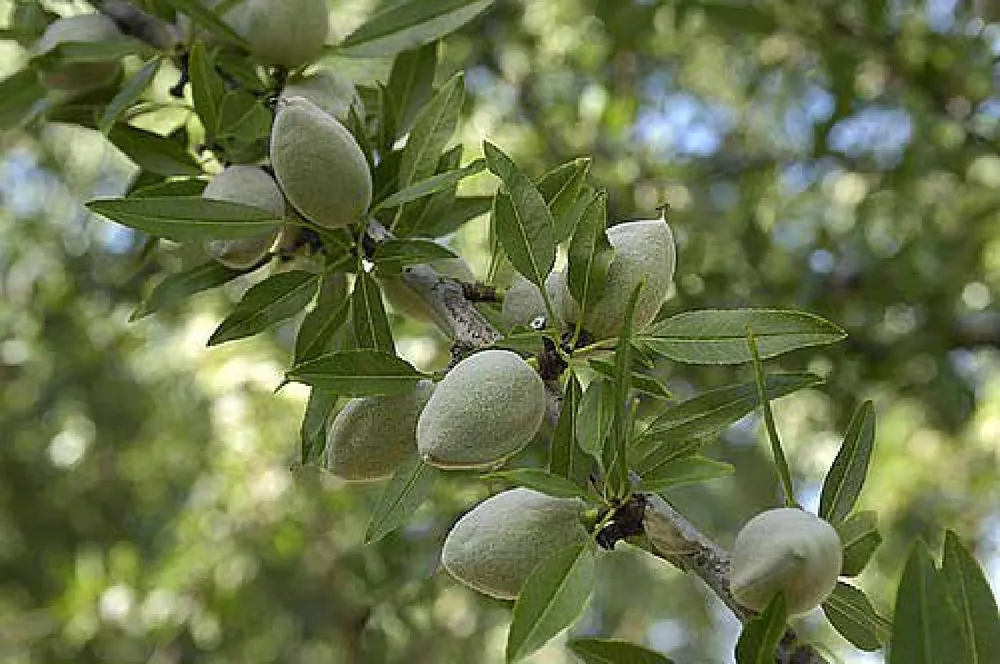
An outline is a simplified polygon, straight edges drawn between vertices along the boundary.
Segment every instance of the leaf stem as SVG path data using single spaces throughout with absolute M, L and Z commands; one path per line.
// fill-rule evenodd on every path
M 772 452 L 785 495 L 784 504 L 789 507 L 797 507 L 790 472 L 774 420 L 767 391 L 764 372 L 755 336 L 749 324 L 746 329 L 748 343 L 752 357 L 758 394 L 763 411 L 764 419 Z

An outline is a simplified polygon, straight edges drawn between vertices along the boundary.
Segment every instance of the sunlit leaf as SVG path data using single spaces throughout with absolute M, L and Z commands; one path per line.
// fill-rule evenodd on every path
M 813 314 L 788 310 L 750 309 L 730 310 L 700 310 L 679 314 L 654 325 L 642 333 L 641 339 L 650 349 L 675 361 L 696 364 L 738 364 L 751 361 L 751 355 L 746 341 L 747 325 L 751 327 L 756 338 L 761 358 L 766 359 L 806 347 L 831 344 L 843 340 L 847 335 L 841 328 Z
M 389 482 L 376 507 L 369 523 L 365 537 L 365 544 L 377 542 L 404 524 L 423 503 L 431 493 L 437 474 L 437 470 L 414 455 L 401 464 Z
M 590 638 L 571 639 L 567 644 L 570 650 L 586 664 L 671 664 L 671 660 L 658 653 L 633 643 L 621 640 Z
M 463 73 L 458 73 L 447 81 L 418 115 L 403 151 L 398 173 L 398 188 L 402 190 L 433 175 L 443 152 L 454 133 L 458 123 L 465 97 L 464 78 Z
M 253 335 L 302 311 L 315 295 L 318 284 L 318 276 L 312 273 L 299 270 L 274 275 L 250 288 L 233 310 L 222 322 L 208 340 L 208 347 Z
M 497 192 L 494 209 L 494 224 L 500 244 L 514 268 L 527 279 L 543 290 L 546 278 L 554 267 L 556 246 L 554 240 L 551 214 L 543 198 L 529 178 L 498 147 L 486 142 L 483 147 L 489 169 L 505 183 L 506 191 Z
M 98 123 L 99 130 L 103 132 L 109 131 L 121 114 L 139 98 L 149 85 L 159 69 L 163 59 L 161 55 L 152 58 L 122 86 L 115 96 L 106 107 Z
M 736 471 L 732 464 L 718 461 L 698 455 L 684 457 L 659 466 L 649 473 L 641 475 L 640 490 L 651 492 L 659 492 L 671 487 L 717 479 L 730 476 Z
M 994 660 L 1000 652 L 1000 615 L 996 601 L 980 564 L 966 548 L 956 534 L 950 530 L 946 532 L 942 569 L 946 582 L 946 589 L 957 609 L 960 625 L 967 647 L 965 661 L 971 664 L 986 664 Z
M 93 212 L 119 223 L 155 236 L 180 242 L 188 242 L 212 239 L 233 239 L 263 235 L 278 228 L 283 220 L 271 212 L 246 205 L 194 196 L 178 197 L 145 197 L 118 199 L 101 199 L 88 202 L 86 206 Z
M 602 191 L 592 201 L 584 213 L 573 234 L 569 247 L 567 277 L 567 285 L 571 294 L 581 307 L 580 318 L 584 318 L 604 292 L 611 263 L 614 257 L 614 251 L 607 237 L 606 228 L 607 221 L 606 194 Z
M 130 320 L 135 321 L 173 304 L 184 302 L 194 294 L 220 286 L 250 271 L 230 268 L 215 261 L 210 261 L 177 273 L 169 275 L 160 282 L 132 315 Z
M 873 511 L 864 511 L 853 514 L 842 522 L 835 524 L 843 546 L 843 561 L 841 575 L 851 577 L 861 573 L 882 541 L 877 524 L 877 513 Z
M 860 589 L 842 582 L 838 582 L 832 594 L 822 605 L 823 612 L 837 631 L 860 650 L 871 652 L 880 649 L 888 640 L 890 625 L 885 619 L 878 615 L 868 599 Z
M 506 662 L 514 662 L 535 651 L 577 619 L 582 612 L 594 586 L 595 576 L 594 543 L 588 542 L 583 544 L 571 546 L 556 552 L 542 561 L 527 578 L 515 603 L 506 649 Z
M 393 354 L 395 350 L 391 329 L 378 284 L 370 274 L 362 271 L 357 274 L 351 299 L 351 316 L 356 340 L 359 348 L 369 348 Z
M 777 593 L 762 613 L 745 623 L 739 638 L 735 652 L 737 664 L 773 664 L 775 660 L 775 652 L 785 632 L 787 619 L 786 605 L 783 593 Z
M 520 468 L 516 469 L 494 472 L 482 477 L 488 480 L 503 480 L 519 486 L 529 488 L 553 496 L 561 498 L 588 497 L 587 492 L 575 483 L 566 478 L 538 468 Z
M 399 394 L 410 390 L 422 379 L 428 377 L 394 354 L 368 349 L 332 352 L 294 366 L 286 375 L 287 380 L 304 383 L 346 396 L 353 397 Z
M 875 413 L 872 401 L 866 401 L 855 411 L 847 428 L 842 445 L 825 479 L 820 499 L 819 516 L 836 525 L 849 515 L 855 504 L 863 486 L 874 444 L 875 426 Z
M 917 541 L 912 548 L 900 580 L 896 597 L 888 664 L 953 664 L 957 661 L 962 661 L 960 653 L 968 653 L 960 625 L 960 619 L 946 587 L 947 579 L 936 569 L 930 553 L 923 542 Z
M 491 6 L 495 0 L 408 0 L 388 7 L 370 18 L 340 44 L 340 51 L 343 55 L 361 57 L 382 57 L 413 49 L 438 39 L 460 28 Z

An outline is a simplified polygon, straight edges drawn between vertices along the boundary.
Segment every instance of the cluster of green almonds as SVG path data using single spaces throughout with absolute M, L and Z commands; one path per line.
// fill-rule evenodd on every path
M 204 198 L 253 205 L 283 220 L 291 210 L 320 226 L 339 229 L 361 221 L 371 202 L 372 182 L 368 162 L 353 135 L 343 126 L 353 105 L 363 115 L 360 99 L 351 81 L 330 71 L 322 70 L 304 75 L 295 74 L 288 80 L 279 99 L 270 139 L 270 172 L 254 164 L 231 165 L 215 176 L 203 192 Z M 310 63 L 320 56 L 329 31 L 329 11 L 326 0 L 244 0 L 228 7 L 222 17 L 249 44 L 252 57 L 261 64 L 294 69 Z M 65 43 L 106 42 L 123 37 L 114 21 L 100 13 L 63 17 L 51 23 L 33 48 L 33 56 L 42 57 Z M 89 61 L 48 64 L 40 73 L 41 81 L 52 89 L 75 94 L 109 84 L 121 74 L 119 60 Z M 272 232 L 257 237 L 207 242 L 204 249 L 219 262 L 237 269 L 250 267 L 265 257 L 281 240 Z M 191 21 L 180 21 L 182 32 L 192 32 Z M 219 7 L 220 0 L 202 0 L 207 7 Z M 201 38 L 212 40 L 211 34 L 199 34 Z M 285 236 L 296 233 L 288 227 Z
M 536 372 L 518 355 L 510 351 L 490 349 L 476 353 L 459 362 L 437 386 L 428 381 L 421 381 L 412 391 L 399 395 L 355 398 L 333 419 L 328 429 L 326 467 L 344 480 L 361 481 L 380 479 L 391 474 L 403 459 L 417 452 L 426 463 L 442 468 L 484 468 L 501 462 L 527 445 L 539 430 L 545 410 L 544 385 Z
M 607 230 L 607 237 L 614 251 L 614 257 L 610 265 L 605 289 L 594 305 L 581 316 L 580 306 L 571 295 L 563 272 L 553 272 L 546 281 L 546 292 L 560 323 L 573 325 L 578 324 L 595 338 L 602 339 L 615 336 L 620 332 L 629 298 L 637 285 L 644 281 L 633 315 L 633 329 L 640 331 L 651 323 L 670 293 L 676 262 L 676 251 L 672 231 L 664 219 L 626 221 L 613 226 Z M 519 277 L 504 296 L 502 312 L 503 321 L 507 326 L 530 325 L 533 320 L 546 314 L 543 300 L 537 288 L 525 279 Z

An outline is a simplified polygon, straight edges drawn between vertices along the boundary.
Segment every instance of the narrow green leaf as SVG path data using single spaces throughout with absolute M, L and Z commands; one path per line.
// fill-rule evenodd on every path
M 612 381 L 614 396 L 614 409 L 612 429 L 612 445 L 604 447 L 606 451 L 610 449 L 614 454 L 609 458 L 605 453 L 605 466 L 614 496 L 625 500 L 631 490 L 628 474 L 628 462 L 627 453 L 633 425 L 630 395 L 631 382 L 633 317 L 637 301 L 645 284 L 644 279 L 633 289 L 626 307 L 614 355 L 615 372 Z
M 583 544 L 571 546 L 556 552 L 542 561 L 528 577 L 514 605 L 511 625 L 506 648 L 506 662 L 514 662 L 532 653 L 576 620 L 582 612 L 595 584 L 595 562 L 592 541 Z
M 872 401 L 865 401 L 854 413 L 847 428 L 841 448 L 830 469 L 823 484 L 818 515 L 835 525 L 845 519 L 853 508 L 861 491 L 867 472 L 874 444 L 875 426 L 876 421 L 874 407 Z
M 636 441 L 633 453 L 635 469 L 640 473 L 656 467 L 663 462 L 663 456 L 672 456 L 674 446 L 681 442 L 714 436 L 754 410 L 759 404 L 756 385 L 752 383 L 741 383 L 713 389 L 681 402 L 653 420 Z M 822 378 L 811 373 L 791 373 L 787 374 L 771 374 L 766 377 L 766 387 L 768 396 L 773 399 L 823 383 Z
M 832 594 L 822 605 L 823 612 L 837 632 L 859 649 L 868 652 L 877 650 L 887 643 L 889 635 L 889 623 L 879 616 L 864 593 L 858 588 L 842 582 L 838 582 Z
M 194 294 L 220 286 L 246 273 L 251 270 L 240 270 L 227 267 L 215 261 L 211 261 L 168 276 L 160 282 L 130 317 L 130 321 L 135 321 L 158 311 L 170 305 L 182 302 Z
M 633 368 L 630 379 L 631 386 L 635 390 L 660 399 L 669 399 L 674 398 L 672 394 L 664 384 L 657 378 L 640 372 Z M 589 366 L 602 375 L 609 378 L 613 376 L 614 370 L 614 364 L 606 360 L 597 358 L 588 360 Z
M 340 45 L 341 54 L 354 57 L 382 57 L 389 56 L 427 44 L 457 30 L 491 6 L 495 0 L 409 0 L 391 6 L 372 17 L 345 39 Z
M 434 78 L 436 70 L 438 45 L 435 41 L 419 48 L 406 51 L 398 54 L 393 62 L 386 88 L 395 109 L 397 134 L 405 134 L 419 112 L 426 104 L 432 93 Z
M 104 41 L 89 41 L 63 42 L 42 54 L 37 55 L 31 58 L 31 66 L 45 70 L 56 63 L 78 63 L 117 61 L 129 55 L 140 54 L 149 49 L 141 41 L 128 37 L 123 37 Z
M 331 346 L 334 336 L 347 320 L 352 302 L 346 292 L 344 275 L 335 274 L 325 278 L 321 286 L 316 306 L 304 318 L 296 338 L 294 353 L 294 365 L 298 365 L 332 350 Z
M 301 452 L 301 464 L 306 465 L 323 465 L 323 458 L 327 441 L 326 437 L 328 420 L 339 398 L 338 394 L 321 390 L 312 387 L 300 428 Z
M 398 275 L 403 267 L 410 265 L 422 264 L 444 259 L 456 258 L 456 254 L 446 247 L 429 240 L 407 238 L 401 239 L 395 238 L 379 245 L 372 258 L 380 274 Z
M 90 201 L 85 206 L 92 211 L 119 223 L 155 236 L 182 242 L 192 242 L 210 239 L 231 239 L 263 235 L 277 228 L 282 221 L 272 213 L 246 205 L 192 196 L 178 197 L 148 197 L 117 199 L 105 199 Z
M 113 126 L 107 134 L 110 141 L 143 170 L 162 176 L 196 176 L 202 174 L 202 170 L 186 147 L 174 138 L 161 135 L 125 124 L 120 123 Z
M 154 184 L 144 186 L 131 190 L 128 194 L 127 198 L 174 197 L 182 197 L 201 196 L 209 181 L 198 178 L 186 178 L 182 179 L 161 181 Z
M 494 145 L 484 142 L 484 151 L 489 169 L 503 180 L 507 190 L 496 194 L 494 210 L 494 224 L 500 244 L 514 268 L 527 279 L 544 291 L 544 282 L 554 266 L 556 248 L 551 214 L 541 195 L 527 176 L 519 170 L 512 160 Z
M 397 394 L 410 390 L 422 379 L 427 377 L 407 362 L 393 354 L 369 349 L 332 352 L 294 366 L 286 375 L 287 380 L 304 383 L 348 397 L 358 397 Z
M 465 97 L 464 76 L 460 71 L 447 81 L 417 117 L 402 154 L 398 179 L 398 188 L 402 190 L 434 174 L 440 157 L 454 133 L 458 123 Z
M 18 126 L 31 114 L 32 108 L 45 100 L 47 89 L 41 84 L 35 71 L 31 69 L 23 69 L 0 82 L 0 129 L 11 129 Z
M 772 358 L 794 350 L 812 346 L 833 344 L 846 338 L 846 334 L 841 328 L 813 314 L 790 310 L 739 309 L 735 310 L 704 310 L 681 313 L 655 325 L 642 333 L 642 340 L 650 349 L 675 361 L 696 364 L 741 364 L 752 360 L 746 341 L 746 326 L 751 327 L 757 340 L 761 359 Z
M 557 242 L 562 242 L 571 237 L 580 220 L 598 193 L 593 187 L 585 184 L 580 187 L 580 192 L 571 206 L 558 217 L 554 217 L 554 234 Z
M 433 199 L 425 210 L 416 226 L 415 234 L 430 237 L 441 237 L 454 232 L 467 222 L 490 212 L 493 200 L 492 196 L 462 196 L 452 198 L 446 202 Z
M 877 523 L 877 513 L 873 511 L 862 511 L 852 515 L 843 521 L 835 525 L 843 545 L 843 561 L 841 575 L 851 577 L 859 575 L 868 563 L 882 540 Z
M 219 109 L 218 125 L 215 132 L 216 140 L 228 154 L 242 155 L 247 153 L 264 155 L 274 116 L 264 105 L 261 99 L 245 90 L 230 90 L 223 96 Z
M 548 495 L 560 498 L 588 497 L 587 491 L 568 479 L 538 468 L 520 468 L 490 473 L 481 478 L 487 480 L 503 480 L 518 486 L 530 488 Z
M 424 229 L 435 222 L 433 215 L 442 214 L 456 197 L 458 183 L 454 183 L 427 196 L 403 205 L 396 210 L 396 216 L 391 227 L 398 237 L 404 237 L 416 235 L 427 235 Z M 441 175 L 460 169 L 463 151 L 462 145 L 456 145 L 446 150 L 439 158 L 434 175 Z
M 480 159 L 472 162 L 465 167 L 434 175 L 413 184 L 389 196 L 374 206 L 373 212 L 396 207 L 423 198 L 440 191 L 453 187 L 463 179 L 485 170 L 485 161 Z
M 370 544 L 379 541 L 405 523 L 424 502 L 430 494 L 437 476 L 437 471 L 414 455 L 400 465 L 389 482 L 377 505 L 369 523 L 365 537 L 365 543 Z
M 661 654 L 638 645 L 623 640 L 590 638 L 571 639 L 567 644 L 571 651 L 586 664 L 672 664 L 671 660 Z
M 570 237 L 575 226 L 575 219 L 571 224 L 567 219 L 581 194 L 584 181 L 589 171 L 591 160 L 587 158 L 579 158 L 561 165 L 548 172 L 538 181 L 537 186 L 550 210 L 553 217 L 556 241 L 560 242 Z
M 610 266 L 615 254 L 606 234 L 607 216 L 606 193 L 602 191 L 593 199 L 583 215 L 572 236 L 568 254 L 567 284 L 571 294 L 581 307 L 580 319 L 584 318 L 604 292 Z
M 954 664 L 959 653 L 966 652 L 958 614 L 948 595 L 945 578 L 936 568 L 927 547 L 921 540 L 913 545 L 907 560 L 897 591 L 888 664 Z
M 189 53 L 188 68 L 194 107 L 206 132 L 206 138 L 209 143 L 214 143 L 216 130 L 219 125 L 220 107 L 226 91 L 224 82 L 216 70 L 214 59 L 208 52 L 202 40 L 196 40 Z
M 718 461 L 699 455 L 692 455 L 659 466 L 650 473 L 641 475 L 640 490 L 650 492 L 659 492 L 671 487 L 717 479 L 730 476 L 735 472 L 734 466 L 728 463 Z
M 783 593 L 778 593 L 761 614 L 747 622 L 744 626 L 738 641 L 735 652 L 737 664 L 772 664 L 775 660 L 775 652 L 785 632 L 787 619 L 787 611 Z
M 577 414 L 582 398 L 582 387 L 574 372 L 569 370 L 565 389 L 562 407 L 557 425 L 553 434 L 550 450 L 549 471 L 573 482 L 579 487 L 586 489 L 589 485 L 589 478 L 593 460 L 585 454 L 578 444 L 575 435 Z
M 239 46 L 247 50 L 251 48 L 249 43 L 226 23 L 211 9 L 200 0 L 164 0 L 177 11 L 190 17 L 195 24 L 206 29 L 222 40 Z
M 536 355 L 544 350 L 544 335 L 540 332 L 524 326 L 515 326 L 510 332 L 491 344 L 492 347 L 506 349 L 526 355 Z
M 254 335 L 281 321 L 285 320 L 301 311 L 315 296 L 318 284 L 318 276 L 307 271 L 296 270 L 272 276 L 250 288 L 231 313 L 222 322 L 208 340 L 208 347 Z
M 942 571 L 946 580 L 946 589 L 958 611 L 960 625 L 967 647 L 967 663 L 972 664 L 985 664 L 995 660 L 1000 652 L 1000 617 L 996 600 L 980 565 L 953 531 L 946 531 Z
M 395 349 L 390 326 L 378 284 L 372 275 L 359 270 L 351 298 L 352 308 L 351 313 L 354 332 L 359 348 L 368 348 L 394 354 Z
M 163 56 L 156 56 L 151 59 L 125 83 L 106 107 L 98 123 L 98 129 L 103 133 L 107 133 L 115 123 L 121 114 L 137 100 L 141 94 L 145 91 L 156 74 L 163 60 Z
M 612 430 L 615 407 L 615 393 L 611 382 L 597 379 L 590 383 L 584 393 L 576 416 L 575 429 L 576 439 L 579 446 L 584 452 L 603 463 L 602 452 L 606 441 Z

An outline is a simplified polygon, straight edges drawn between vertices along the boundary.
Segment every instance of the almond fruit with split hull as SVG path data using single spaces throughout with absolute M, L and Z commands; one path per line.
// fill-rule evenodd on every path
M 663 219 L 624 222 L 608 229 L 606 234 L 614 252 L 614 258 L 609 268 L 605 290 L 597 301 L 585 314 L 582 327 L 596 338 L 614 337 L 620 332 L 628 302 L 636 286 L 645 280 L 634 310 L 633 330 L 640 331 L 652 322 L 670 292 L 676 263 L 676 249 L 672 232 Z M 580 307 L 566 288 L 561 301 L 563 315 L 567 323 L 577 323 L 580 316 Z
M 518 355 L 510 351 L 492 349 L 476 353 L 459 362 L 439 384 L 420 416 L 417 427 L 418 453 L 430 464 L 444 468 L 480 468 L 499 462 L 516 453 L 531 441 L 540 427 L 546 408 L 544 384 L 536 372 Z
M 279 102 L 271 134 L 270 145 L 271 162 L 278 182 L 288 201 L 307 219 L 321 226 L 332 228 L 341 228 L 360 221 L 370 205 L 372 196 L 372 181 L 366 158 L 352 134 L 337 120 L 309 101 L 300 97 L 292 97 Z
M 498 494 L 482 502 L 456 522 L 446 537 L 441 554 L 442 565 L 453 578 L 479 592 L 501 599 L 513 599 L 517 597 L 525 581 L 537 565 L 548 556 L 569 546 L 586 542 L 589 536 L 582 523 L 583 502 L 576 499 L 559 499 L 527 488 L 516 488 Z
M 99 14 L 87 14 L 60 18 L 51 23 L 36 43 L 33 50 L 36 56 L 43 56 L 63 44 L 81 42 L 86 43 L 99 43 L 113 41 L 122 37 L 115 23 L 109 17 Z M 120 72 L 121 66 L 118 60 L 100 60 L 96 61 L 57 63 L 46 67 L 40 74 L 41 83 L 51 89 L 75 92 L 93 89 L 110 83 Z
M 332 421 L 328 429 L 326 456 L 326 467 L 334 474 L 348 481 L 369 481 L 389 477 L 403 461 L 416 450 L 416 424 L 419 415 L 435 389 L 432 381 L 420 381 L 412 391 L 402 394 L 351 399 Z
M 276 219 L 283 219 L 285 212 L 285 201 L 274 179 L 260 167 L 249 165 L 232 165 L 225 169 L 211 180 L 202 193 L 203 198 L 249 205 L 273 214 Z M 262 259 L 273 245 L 279 233 L 277 226 L 273 231 L 257 236 L 235 239 L 207 241 L 204 246 L 207 253 L 219 262 L 231 268 L 240 269 L 250 267 Z
M 784 594 L 789 615 L 801 615 L 820 605 L 834 591 L 842 565 L 842 544 L 838 534 L 830 523 L 812 514 L 798 508 L 780 508 L 766 511 L 749 520 L 738 534 L 732 551 L 731 592 L 740 604 L 757 611 L 762 611 L 779 591 Z

